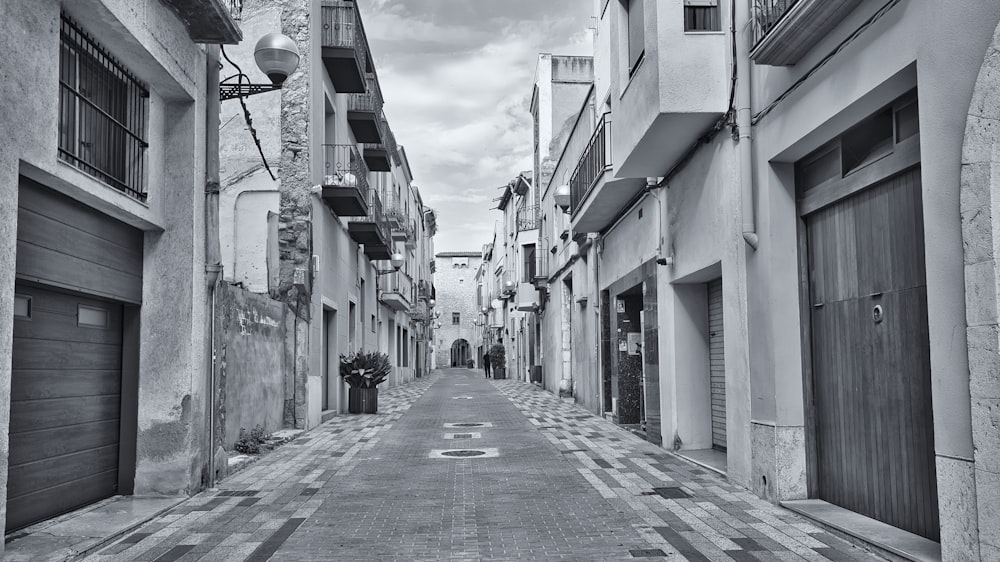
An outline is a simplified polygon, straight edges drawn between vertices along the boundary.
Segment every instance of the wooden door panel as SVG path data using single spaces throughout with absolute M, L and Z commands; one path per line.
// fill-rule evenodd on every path
M 816 489 L 822 499 L 937 541 L 939 534 L 931 400 L 923 236 L 919 168 L 900 174 L 805 217 L 812 308 L 811 323 L 816 460 Z M 876 322 L 875 306 L 881 306 L 882 317 Z

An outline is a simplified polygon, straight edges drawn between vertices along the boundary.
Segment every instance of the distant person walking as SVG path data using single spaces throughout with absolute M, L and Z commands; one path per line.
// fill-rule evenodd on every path
M 483 366 L 485 373 L 485 377 L 489 379 L 490 373 L 490 356 L 488 352 L 483 355 Z

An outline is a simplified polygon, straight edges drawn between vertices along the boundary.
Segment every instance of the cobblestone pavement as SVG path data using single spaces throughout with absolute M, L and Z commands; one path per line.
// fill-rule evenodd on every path
M 640 557 L 665 560 L 870 560 L 868 554 L 712 475 L 553 395 L 522 382 L 485 380 L 480 370 L 448 369 L 433 377 L 379 393 L 379 415 L 338 416 L 221 483 L 218 489 L 201 493 L 87 558 L 97 561 L 273 560 L 277 561 L 366 560 L 630 560 Z M 483 451 L 479 458 L 440 455 L 455 449 Z

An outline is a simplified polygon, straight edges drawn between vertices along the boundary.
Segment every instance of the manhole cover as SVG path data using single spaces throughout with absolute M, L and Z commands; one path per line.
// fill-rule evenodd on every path
M 486 455 L 486 451 L 476 450 L 452 450 L 450 451 L 445 451 L 441 453 L 443 456 L 456 457 L 474 457 Z
M 474 458 L 478 459 L 485 458 L 495 458 L 499 456 L 498 448 L 486 447 L 477 449 L 435 449 L 431 450 L 428 456 L 429 458 L 444 459 L 455 459 Z

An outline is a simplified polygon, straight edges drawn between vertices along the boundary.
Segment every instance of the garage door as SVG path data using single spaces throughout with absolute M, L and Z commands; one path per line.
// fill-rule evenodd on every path
M 121 375 L 122 305 L 111 302 L 19 284 L 15 287 L 17 307 L 14 325 L 12 367 L 7 518 L 7 529 L 15 529 L 115 494 L 118 482 L 118 457 Z
M 20 528 L 115 494 L 119 486 L 123 361 L 123 302 L 137 303 L 141 297 L 142 234 L 135 229 L 28 180 L 22 179 L 19 197 L 15 314 L 12 362 L 9 465 L 7 488 L 7 531 Z
M 709 337 L 712 433 L 713 448 L 726 450 L 727 444 L 726 421 L 726 391 L 724 349 L 723 304 L 722 281 L 720 279 L 708 284 L 709 314 Z

